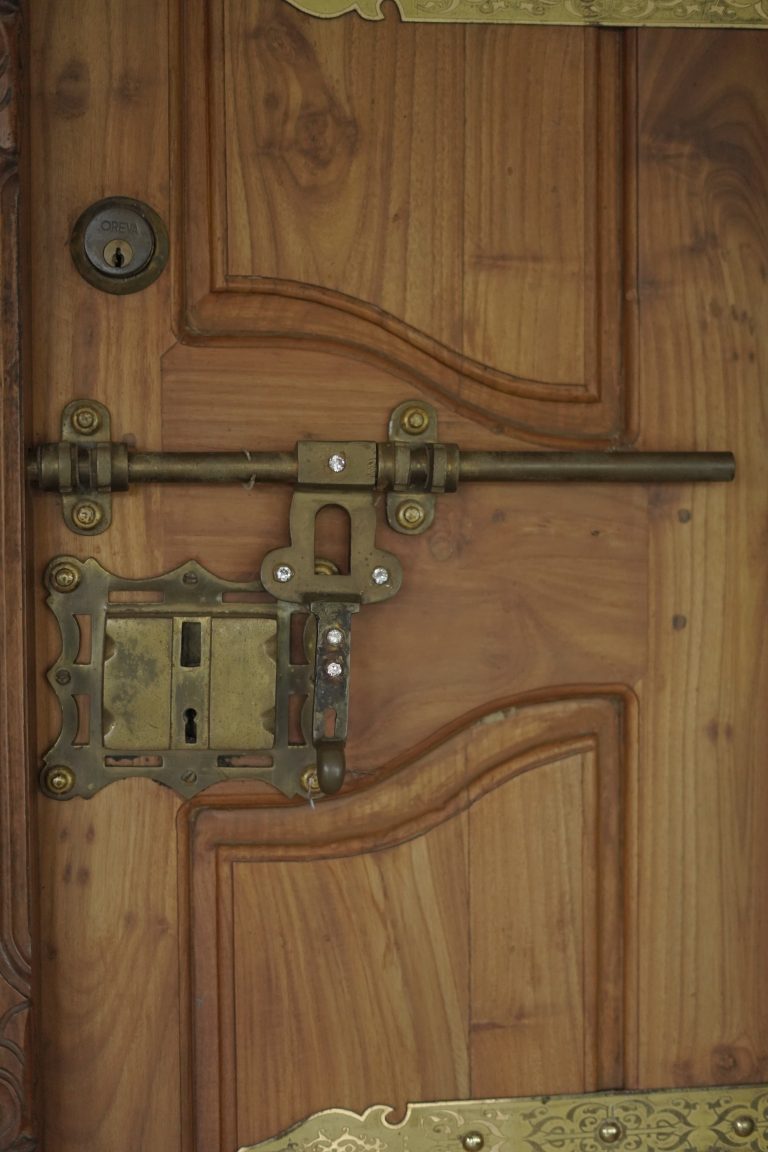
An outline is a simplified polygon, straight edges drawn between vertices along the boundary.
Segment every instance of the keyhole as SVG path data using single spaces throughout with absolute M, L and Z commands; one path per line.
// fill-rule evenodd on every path
M 108 266 L 117 270 L 121 270 L 131 264 L 133 260 L 134 253 L 132 245 L 126 240 L 121 239 L 119 240 L 115 239 L 108 242 L 105 246 L 103 252 L 104 261 Z
M 184 732 L 185 742 L 188 744 L 197 744 L 197 710 L 190 708 L 184 711 L 184 723 L 185 721 Z

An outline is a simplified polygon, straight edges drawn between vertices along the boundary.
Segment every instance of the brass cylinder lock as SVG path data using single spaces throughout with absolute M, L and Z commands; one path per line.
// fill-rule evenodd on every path
M 157 279 L 167 263 L 169 247 L 167 230 L 158 214 L 145 203 L 125 197 L 111 197 L 93 204 L 83 212 L 75 224 L 70 242 L 72 258 L 78 270 L 86 281 L 102 291 L 114 294 L 130 294 L 144 289 Z

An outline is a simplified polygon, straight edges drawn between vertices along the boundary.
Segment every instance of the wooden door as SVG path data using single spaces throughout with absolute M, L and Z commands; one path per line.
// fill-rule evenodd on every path
M 381 526 L 378 541 L 402 559 L 402 592 L 354 619 L 349 777 L 341 795 L 310 807 L 253 782 L 219 785 L 189 802 L 150 781 L 123 780 L 86 801 L 37 798 L 37 1043 L 40 1143 L 52 1151 L 234 1152 L 320 1109 L 424 1100 L 765 1081 L 768 1071 L 768 1004 L 761 976 L 768 938 L 768 887 L 765 593 L 768 192 L 768 75 L 761 36 L 744 33 L 403 25 L 392 6 L 381 22 L 311 19 L 279 0 L 42 0 L 28 10 L 28 395 L 32 441 L 57 440 L 61 408 L 73 397 L 94 397 L 110 407 L 115 437 L 145 450 L 290 448 L 298 438 L 384 439 L 388 412 L 409 396 L 436 404 L 443 440 L 482 449 L 541 446 L 735 451 L 739 478 L 732 486 L 468 485 L 441 500 L 433 529 L 409 540 Z M 90 555 L 129 578 L 166 571 L 192 557 L 227 579 L 254 579 L 265 552 L 286 543 L 289 489 L 137 488 L 115 500 L 113 527 L 93 540 L 71 536 L 51 495 L 31 499 L 37 755 L 56 737 L 59 711 L 43 676 L 59 651 L 40 576 L 54 554 Z M 74 221 L 87 205 L 110 193 L 147 200 L 170 224 L 172 263 L 154 286 L 127 298 L 101 294 L 78 277 L 66 247 Z

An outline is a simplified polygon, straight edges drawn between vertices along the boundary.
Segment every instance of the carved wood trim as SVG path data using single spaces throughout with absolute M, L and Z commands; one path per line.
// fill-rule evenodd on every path
M 2 586 L 0 631 L 3 637 L 0 684 L 0 731 L 2 738 L 0 781 L 0 1149 L 5 1152 L 28 1152 L 37 1147 L 33 1109 L 34 1074 L 31 1023 L 32 991 L 31 943 L 32 853 L 32 818 L 28 764 L 28 727 L 29 705 L 26 690 L 26 664 L 28 619 L 25 568 L 25 478 L 19 270 L 19 97 L 21 17 L 19 0 L 4 0 L 0 5 L 0 265 L 2 316 L 0 350 L 3 387 L 0 445 L 2 509 Z
M 182 972 L 183 1050 L 188 1053 L 189 1104 L 182 1108 L 187 1128 L 184 1147 L 190 1149 L 237 1146 L 237 1052 L 234 1040 L 237 1011 L 234 977 L 234 869 L 243 864 L 337 859 L 375 852 L 412 841 L 470 809 L 487 794 L 518 777 L 582 753 L 594 760 L 596 784 L 592 796 L 598 883 L 594 895 L 599 926 L 592 977 L 596 998 L 592 1064 L 596 1087 L 607 1088 L 624 1083 L 624 999 L 633 974 L 625 969 L 625 940 L 633 938 L 624 901 L 632 885 L 633 803 L 636 703 L 632 693 L 620 687 L 559 689 L 497 702 L 462 719 L 358 785 L 352 793 L 317 807 L 308 819 L 306 805 L 266 798 L 259 807 L 243 807 L 243 797 L 235 794 L 194 800 L 179 815 L 180 902 L 182 951 L 190 965 Z

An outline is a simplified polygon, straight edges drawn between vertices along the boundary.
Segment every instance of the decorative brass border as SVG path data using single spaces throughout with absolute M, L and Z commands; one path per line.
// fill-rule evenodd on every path
M 768 28 L 768 4 L 763 0 L 394 0 L 404 22 L 559 25 L 626 27 L 745 28 Z M 354 11 L 367 20 L 382 20 L 381 0 L 287 0 L 294 6 L 306 14 L 322 18 L 332 18 Z
M 636 1152 L 654 1148 L 666 1152 L 702 1152 L 706 1149 L 765 1149 L 768 1132 L 768 1087 L 759 1085 L 670 1090 L 644 1093 L 600 1093 L 564 1096 L 410 1104 L 401 1122 L 391 1125 L 387 1120 L 389 1107 L 374 1104 L 361 1115 L 341 1109 L 320 1112 L 274 1138 L 243 1148 L 239 1152 L 463 1152 L 599 1152 L 611 1146 Z

